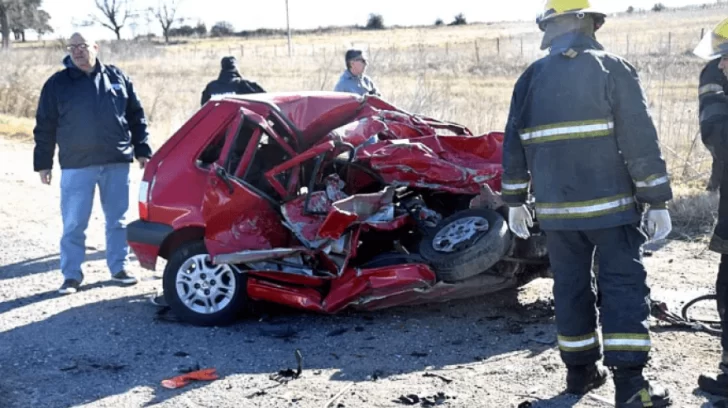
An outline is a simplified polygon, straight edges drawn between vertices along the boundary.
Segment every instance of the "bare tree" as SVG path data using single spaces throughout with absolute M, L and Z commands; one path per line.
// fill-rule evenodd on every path
M 40 8 L 41 4 L 41 0 L 21 0 L 23 1 L 10 8 L 8 12 L 10 27 L 15 36 L 15 40 L 26 41 L 25 34 L 26 30 L 33 30 L 40 36 L 46 33 L 53 32 L 53 28 L 49 25 L 50 16 L 46 11 Z
M 14 8 L 19 7 L 21 1 L 15 0 L 0 0 L 0 32 L 2 35 L 2 49 L 7 49 L 10 47 L 10 43 L 11 25 L 10 21 Z
M 121 40 L 121 30 L 125 25 L 127 20 L 133 16 L 131 5 L 131 0 L 95 0 L 95 4 L 98 10 L 102 13 L 103 17 L 100 17 L 96 15 L 91 15 L 91 20 L 115 32 L 117 39 Z
M 0 29 L 2 36 L 2 49 L 8 49 L 10 45 L 10 31 L 9 12 L 10 0 L 0 0 Z
M 38 9 L 41 5 L 41 0 L 0 0 L 0 32 L 2 35 L 2 48 L 7 50 L 10 46 L 10 36 L 12 31 L 19 38 L 24 38 L 24 29 L 38 29 L 47 31 L 50 27 L 47 23 L 50 16 L 45 12 Z
M 169 35 L 172 25 L 177 22 L 182 22 L 183 18 L 176 18 L 175 16 L 178 10 L 181 0 L 160 0 L 156 8 L 150 8 L 150 10 L 161 26 L 164 38 L 165 38 L 165 43 L 169 43 Z

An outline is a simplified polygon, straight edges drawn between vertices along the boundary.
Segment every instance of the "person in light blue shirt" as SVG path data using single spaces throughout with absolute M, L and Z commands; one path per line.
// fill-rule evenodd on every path
M 368 64 L 366 56 L 362 50 L 354 49 L 349 49 L 345 55 L 345 61 L 347 69 L 344 71 L 335 87 L 334 91 L 341 92 L 347 92 L 362 95 L 366 94 L 380 96 L 379 92 L 371 78 L 364 74 Z

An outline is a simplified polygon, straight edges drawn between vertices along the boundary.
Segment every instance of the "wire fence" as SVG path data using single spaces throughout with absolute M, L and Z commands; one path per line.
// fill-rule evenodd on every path
M 176 52 L 190 53 L 196 56 L 216 57 L 221 53 L 247 58 L 265 58 L 302 57 L 317 58 L 343 55 L 348 48 L 362 48 L 372 56 L 388 53 L 394 54 L 398 53 L 430 55 L 465 58 L 477 63 L 486 58 L 498 57 L 503 58 L 532 58 L 543 54 L 541 47 L 541 32 L 535 32 L 521 35 L 486 38 L 477 38 L 465 41 L 430 42 L 414 43 L 374 42 L 355 42 L 355 46 L 313 43 L 306 44 L 306 37 L 294 38 L 289 51 L 288 44 L 284 41 L 280 44 L 262 44 L 238 42 L 232 39 L 224 42 L 195 43 L 191 42 Z M 626 57 L 644 55 L 668 55 L 681 54 L 692 50 L 704 33 L 704 29 L 694 32 L 681 32 L 613 33 L 599 35 L 598 40 L 611 52 Z

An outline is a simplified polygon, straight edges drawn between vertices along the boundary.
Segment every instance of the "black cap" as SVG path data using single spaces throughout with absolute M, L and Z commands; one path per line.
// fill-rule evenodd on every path
M 354 59 L 361 57 L 361 58 L 366 60 L 366 57 L 363 51 L 359 49 L 348 49 L 345 55 L 345 61 L 347 62 Z
M 230 70 L 237 69 L 237 61 L 235 57 L 233 56 L 227 56 L 222 58 L 221 62 L 221 66 L 223 70 Z

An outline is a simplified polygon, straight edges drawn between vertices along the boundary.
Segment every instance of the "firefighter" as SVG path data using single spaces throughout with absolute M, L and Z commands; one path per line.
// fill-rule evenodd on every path
M 725 109 L 726 97 L 725 93 L 728 89 L 728 81 L 720 66 L 723 52 L 719 49 L 721 40 L 720 31 L 724 27 L 722 22 L 716 26 L 712 31 L 706 34 L 701 42 L 694 51 L 696 55 L 708 61 L 701 72 L 699 82 L 699 108 L 701 131 L 701 136 L 704 141 L 710 138 L 711 126 L 710 122 L 714 122 L 717 113 Z M 720 158 L 711 144 L 705 144 L 713 157 L 713 161 L 710 178 L 707 187 L 707 191 L 716 191 L 720 188 L 723 170 L 723 162 L 726 158 Z M 712 43 L 717 40 L 717 44 Z
M 545 9 L 536 21 L 543 32 L 542 50 L 548 49 L 548 55 L 531 64 L 517 81 L 513 92 L 503 149 L 503 198 L 509 206 L 509 226 L 516 236 L 526 239 L 534 218 L 525 204 L 531 189 L 535 198 L 535 215 L 545 235 L 554 277 L 554 298 L 560 355 L 567 367 L 566 392 L 581 395 L 606 383 L 610 368 L 615 386 L 615 406 L 619 408 L 668 406 L 672 404 L 668 389 L 645 379 L 643 372 L 651 347 L 648 321 L 650 310 L 646 271 L 642 262 L 641 247 L 647 239 L 660 240 L 666 238 L 673 226 L 666 205 L 672 198 L 672 189 L 643 90 L 635 68 L 624 59 L 604 51 L 594 34 L 605 23 L 606 15 L 592 7 L 589 0 L 546 0 Z M 596 247 L 599 254 L 599 273 L 595 283 L 591 270 L 592 255 Z M 595 285 L 600 288 L 602 329 L 598 329 Z
M 716 161 L 724 162 L 728 157 L 726 146 L 728 139 L 728 98 L 725 94 L 728 70 L 728 19 L 724 19 L 706 34 L 694 51 L 697 56 L 710 61 L 701 72 L 699 89 L 701 138 L 704 144 L 713 155 Z M 721 321 L 725 320 L 725 309 L 728 298 L 728 198 L 722 193 L 728 191 L 722 187 L 726 183 L 725 166 L 720 177 L 720 190 L 719 217 L 709 247 L 712 251 L 722 254 L 716 283 L 717 306 Z M 701 389 L 712 394 L 728 397 L 728 334 L 723 323 L 723 332 L 721 337 L 722 357 L 719 366 L 720 373 L 715 379 L 703 374 L 699 377 L 698 384 Z

